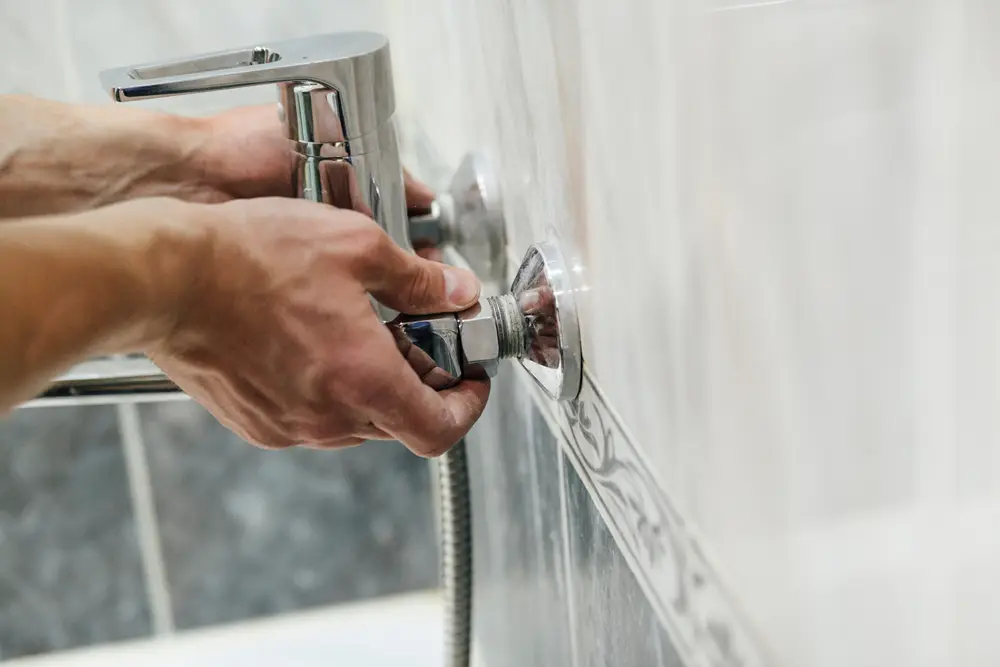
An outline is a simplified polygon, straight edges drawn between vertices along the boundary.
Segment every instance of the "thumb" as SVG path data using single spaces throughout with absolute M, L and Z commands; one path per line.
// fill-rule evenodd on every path
M 478 299 L 480 292 L 480 282 L 473 273 L 467 270 L 424 259 L 405 251 L 395 244 L 387 235 L 382 235 L 384 241 L 378 244 L 376 252 L 369 254 L 367 258 L 369 266 L 362 281 L 366 289 L 381 303 L 398 311 L 409 314 L 421 314 L 462 310 L 470 306 Z

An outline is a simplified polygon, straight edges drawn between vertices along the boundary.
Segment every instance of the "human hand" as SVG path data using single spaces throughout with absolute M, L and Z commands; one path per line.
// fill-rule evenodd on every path
M 75 105 L 23 96 L 0 95 L 0 195 L 0 218 L 80 212 L 131 199 L 164 196 L 191 202 L 216 203 L 237 199 L 275 196 L 296 197 L 292 179 L 294 159 L 274 105 L 239 108 L 209 118 L 191 118 L 125 105 Z M 404 172 L 407 206 L 414 210 L 427 210 L 435 194 Z
M 371 439 L 397 439 L 422 456 L 438 456 L 463 436 L 481 414 L 489 393 L 488 380 L 468 380 L 440 393 L 424 385 L 399 352 L 393 338 L 369 304 L 368 293 L 389 307 L 408 313 L 459 311 L 477 301 L 479 285 L 472 273 L 415 257 L 398 248 L 374 222 L 358 213 L 298 200 L 264 198 L 211 205 L 171 204 L 184 212 L 179 226 L 193 239 L 185 242 L 194 261 L 184 267 L 186 274 L 169 331 L 145 352 L 186 392 L 206 407 L 219 421 L 249 441 L 271 448 L 302 444 L 325 447 L 349 446 Z
M 189 175 L 197 181 L 184 190 L 198 192 L 214 201 L 272 196 L 295 197 L 293 174 L 295 162 L 274 105 L 260 105 L 233 109 L 202 120 L 202 138 L 195 159 L 197 166 Z M 404 179 L 407 207 L 412 211 L 426 211 L 435 197 L 434 193 L 404 170 Z

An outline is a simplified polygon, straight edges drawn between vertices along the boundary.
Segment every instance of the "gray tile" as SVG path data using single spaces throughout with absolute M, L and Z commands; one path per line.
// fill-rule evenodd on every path
M 252 447 L 231 434 L 194 403 L 183 402 L 144 406 L 141 415 L 177 627 L 187 628 L 271 614 L 295 609 L 437 586 L 438 553 L 430 493 L 428 464 L 395 442 L 374 443 L 339 451 L 292 450 L 266 451 Z
M 685 667 L 685 663 L 682 660 L 677 650 L 673 641 L 665 629 L 662 625 L 659 628 L 660 663 L 661 667 Z
M 535 603 L 543 617 L 549 619 L 541 638 L 544 665 L 571 665 L 569 598 L 565 558 L 566 536 L 563 529 L 563 507 L 559 484 L 559 460 L 562 456 L 559 444 L 543 417 L 536 411 L 532 409 L 530 422 L 532 429 L 531 447 L 534 466 L 533 479 L 536 489 L 535 526 L 541 551 L 540 574 L 536 587 Z
M 568 636 L 568 610 L 563 563 L 556 444 L 545 423 L 526 399 L 508 368 L 495 379 L 487 413 L 468 439 L 474 531 L 474 641 L 491 667 L 536 666 L 555 667 L 572 664 Z
M 568 460 L 564 458 L 564 484 L 568 514 L 570 549 L 570 587 L 573 600 L 579 667 L 614 665 L 621 667 L 642 667 L 679 664 L 671 645 L 661 646 L 661 627 L 650 605 L 583 484 Z
M 135 535 L 124 457 L 119 441 L 115 410 L 107 406 L 19 410 L 0 424 L 0 657 L 6 658 L 148 635 L 151 629 L 139 551 Z

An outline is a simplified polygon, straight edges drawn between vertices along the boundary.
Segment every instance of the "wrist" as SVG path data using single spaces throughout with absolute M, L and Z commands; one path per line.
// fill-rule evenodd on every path
M 211 267 L 216 236 L 215 223 L 219 215 L 215 206 L 194 203 L 168 198 L 136 201 L 129 206 L 148 208 L 150 212 L 133 242 L 138 274 L 145 283 L 147 298 L 144 313 L 145 328 L 143 338 L 146 348 L 159 347 L 174 336 L 205 296 L 206 267 Z
M 96 235 L 111 238 L 112 249 L 107 262 L 117 264 L 117 280 L 120 287 L 114 291 L 119 295 L 124 310 L 117 319 L 120 325 L 119 336 L 114 342 L 112 352 L 133 351 L 147 351 L 160 345 L 170 338 L 202 290 L 203 267 L 207 264 L 212 246 L 211 221 L 215 218 L 214 207 L 190 203 L 170 198 L 148 198 L 123 203 L 86 214 L 80 222 Z
M 169 196 L 196 201 L 214 201 L 221 198 L 202 180 L 200 155 L 211 135 L 208 121 L 120 106 L 91 106 L 73 105 L 20 96 L 0 96 L 0 213 L 0 218 L 84 211 L 124 200 L 141 197 Z
M 131 202 L 81 214 L 58 216 L 40 216 L 0 225 L 0 307 L 4 324 L 0 328 L 0 348 L 9 353 L 0 356 L 0 409 L 36 394 L 50 379 L 71 366 L 93 356 L 152 350 L 169 336 L 185 304 L 196 295 L 195 278 L 201 249 L 210 248 L 208 227 L 196 223 L 214 207 L 192 205 L 164 199 Z

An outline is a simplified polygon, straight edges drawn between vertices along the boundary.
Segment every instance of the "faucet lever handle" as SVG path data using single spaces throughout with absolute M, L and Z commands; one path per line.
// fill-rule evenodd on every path
M 345 32 L 320 35 L 204 54 L 186 58 L 109 69 L 100 73 L 101 83 L 115 101 L 122 102 L 267 84 L 314 83 L 336 91 L 344 110 L 345 129 L 349 137 L 358 137 L 372 131 L 395 111 L 388 41 L 384 35 L 368 32 Z
M 287 80 L 287 66 L 269 67 L 265 65 L 281 62 L 281 53 L 263 45 L 245 48 L 211 53 L 191 57 L 110 69 L 100 72 L 101 84 L 108 90 L 115 101 L 119 102 L 225 89 L 269 83 L 277 83 Z

